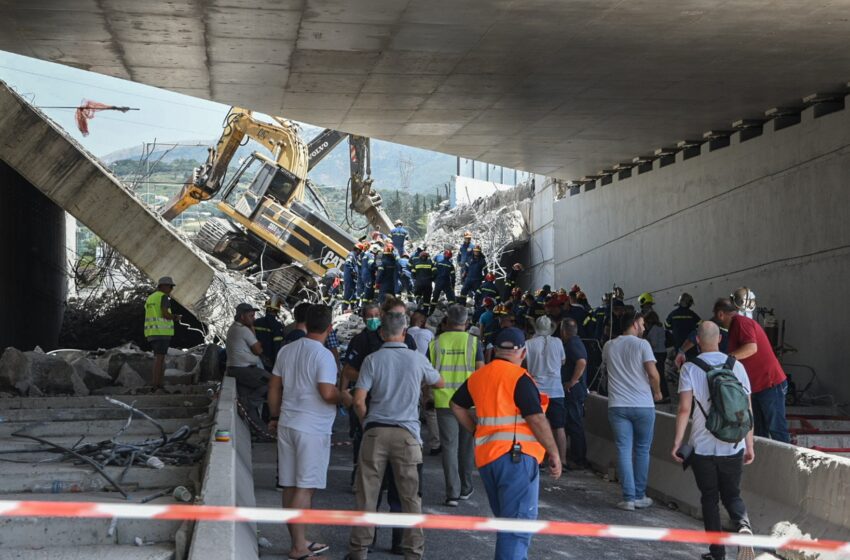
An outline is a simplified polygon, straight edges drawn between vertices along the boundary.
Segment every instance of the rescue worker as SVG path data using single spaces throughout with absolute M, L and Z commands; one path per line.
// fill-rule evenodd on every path
M 645 292 L 638 297 L 638 301 L 642 315 L 646 315 L 653 311 L 654 299 L 651 293 Z
M 487 365 L 475 371 L 452 397 L 451 409 L 461 426 L 475 437 L 475 462 L 485 487 L 494 516 L 499 518 L 536 519 L 540 486 L 539 465 L 548 454 L 548 470 L 554 479 L 560 478 L 562 466 L 555 440 L 545 414 L 549 398 L 541 394 L 530 375 L 521 365 L 526 356 L 525 339 L 521 331 L 515 328 L 508 328 L 501 331 L 495 341 L 495 359 Z M 531 533 L 501 531 L 497 536 L 495 556 L 497 560 L 527 559 Z
M 472 251 L 472 256 L 466 264 L 466 269 L 464 274 L 463 285 L 461 291 L 461 297 L 465 297 L 471 295 L 480 303 L 477 293 L 480 288 L 486 266 L 486 260 L 479 246 L 475 246 Z
M 404 246 L 406 241 L 409 240 L 409 232 L 403 225 L 403 220 L 397 219 L 394 223 L 395 227 L 390 232 L 390 238 L 393 245 L 399 254 L 404 254 L 405 251 Z
M 365 246 L 361 243 L 357 243 L 349 253 L 343 265 L 343 280 L 344 286 L 342 307 L 343 311 L 347 311 L 357 306 L 357 285 L 361 258 Z
M 377 270 L 375 287 L 379 294 L 379 302 L 382 304 L 388 294 L 396 296 L 396 286 L 398 282 L 398 265 L 397 258 L 394 253 L 394 248 L 391 243 L 387 243 L 384 247 L 383 255 Z
M 474 448 L 472 435 L 469 431 L 461 429 L 457 418 L 452 414 L 449 403 L 457 388 L 468 379 L 471 373 L 483 365 L 483 349 L 478 338 L 467 332 L 468 312 L 464 305 L 454 304 L 448 308 L 446 318 L 446 330 L 429 345 L 429 357 L 434 367 L 441 375 L 445 382 L 445 387 L 433 390 L 442 450 L 441 455 L 446 487 L 446 498 L 444 505 L 450 507 L 458 507 L 459 500 L 468 500 L 473 492 Z
M 152 371 L 152 385 L 154 389 L 161 388 L 163 383 L 165 366 L 165 360 L 171 339 L 175 334 L 174 321 L 179 322 L 182 317 L 178 314 L 172 314 L 170 305 L 171 301 L 170 295 L 175 285 L 171 277 L 166 276 L 158 279 L 157 288 L 146 300 L 145 310 L 144 335 L 151 347 L 154 355 L 154 361 Z
M 280 311 L 280 300 L 277 295 L 265 302 L 265 315 L 254 322 L 254 329 L 257 340 L 261 343 L 262 347 L 261 359 L 266 370 L 270 372 L 273 367 L 278 353 L 282 345 L 284 338 L 284 325 L 277 319 Z
M 501 300 L 498 289 L 495 282 L 496 279 L 494 273 L 487 273 L 484 277 L 484 281 L 478 291 L 478 298 L 491 297 L 497 304 Z
M 361 260 L 360 271 L 358 277 L 358 291 L 361 304 L 374 301 L 374 287 L 375 275 L 377 266 L 376 261 L 376 254 L 379 250 L 377 245 L 371 245 L 368 251 L 364 251 Z
M 496 303 L 494 299 L 488 296 L 483 298 L 482 305 L 482 312 L 477 319 L 482 341 L 486 347 L 486 343 L 491 343 L 498 325 L 498 321 L 495 313 Z M 502 308 L 500 311 L 505 312 Z
M 518 287 L 519 282 L 519 278 L 524 269 L 520 263 L 514 263 L 509 271 L 505 280 L 503 292 L 502 301 L 507 301 L 510 297 L 514 289 Z
M 455 300 L 455 289 L 456 277 L 455 268 L 452 262 L 452 250 L 445 250 L 443 254 L 443 259 L 436 262 L 435 279 L 432 298 L 432 308 L 439 300 L 441 294 L 445 294 L 447 301 L 452 304 Z
M 754 313 L 756 309 L 756 296 L 753 291 L 746 287 L 740 287 L 733 292 L 730 297 L 738 310 L 739 315 L 752 319 L 754 318 Z
M 476 246 L 472 241 L 472 233 L 469 231 L 465 231 L 463 237 L 464 239 L 458 250 L 457 256 L 457 260 L 461 274 L 462 279 L 464 279 L 469 261 L 472 259 L 473 251 Z
M 671 311 L 666 320 L 666 327 L 671 334 L 673 340 L 674 348 L 677 352 L 681 350 L 682 346 L 688 339 L 690 333 L 696 329 L 700 322 L 700 316 L 691 309 L 694 302 L 693 297 L 687 293 L 682 293 L 678 299 L 677 306 Z
M 606 323 L 609 312 L 609 308 L 611 300 L 611 293 L 606 293 L 602 298 L 602 303 L 599 307 L 595 308 L 585 321 L 585 336 L 596 339 L 601 342 L 604 340 L 604 326 Z
M 406 293 L 408 296 L 413 293 L 411 262 L 410 256 L 404 252 L 398 261 L 399 271 L 399 282 L 400 284 L 397 289 L 397 293 Z
M 343 271 L 336 267 L 328 269 L 324 275 L 322 281 L 322 293 L 324 301 L 329 305 L 333 305 L 333 300 L 338 298 L 342 282 L 344 275 Z
M 433 279 L 435 271 L 435 267 L 427 250 L 423 250 L 419 255 L 413 267 L 414 293 L 418 305 L 430 314 L 433 288 Z

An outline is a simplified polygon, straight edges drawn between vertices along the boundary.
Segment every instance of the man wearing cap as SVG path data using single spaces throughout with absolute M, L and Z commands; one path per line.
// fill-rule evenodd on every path
M 500 331 L 495 341 L 496 360 L 475 371 L 469 379 L 461 385 L 450 401 L 452 411 L 463 428 L 474 433 L 475 449 L 475 461 L 485 487 L 492 512 L 498 518 L 537 519 L 539 488 L 539 464 L 547 453 L 550 474 L 555 479 L 560 478 L 562 466 L 555 441 L 545 415 L 548 398 L 540 393 L 531 377 L 521 365 L 526 356 L 525 337 L 519 329 L 507 328 Z M 532 534 L 499 532 L 497 537 L 495 559 L 500 560 L 526 559 Z M 470 409 L 475 406 L 475 415 Z
M 462 385 L 476 369 L 483 365 L 483 353 L 479 338 L 466 331 L 468 311 L 463 305 L 453 304 L 447 310 L 445 331 L 430 344 L 429 355 L 432 364 L 445 381 L 445 387 L 433 390 L 442 451 L 441 455 L 446 487 L 446 498 L 444 505 L 457 508 L 460 500 L 467 500 L 473 494 L 474 449 L 471 435 L 462 429 L 450 408 L 450 401 L 456 389 Z
M 246 410 L 249 418 L 258 430 L 263 426 L 259 411 L 260 407 L 265 403 L 270 375 L 263 367 L 260 357 L 263 353 L 263 347 L 257 338 L 254 326 L 255 320 L 255 313 L 258 309 L 247 303 L 239 303 L 236 307 L 234 321 L 228 329 L 226 337 L 227 369 L 227 375 L 236 378 L 237 393 L 239 398 Z
M 180 321 L 181 315 L 172 314 L 170 308 L 171 300 L 170 295 L 175 285 L 171 277 L 167 276 L 159 279 L 156 291 L 147 298 L 145 305 L 145 313 L 144 334 L 154 353 L 154 362 L 152 372 L 152 384 L 155 389 L 160 388 L 163 383 L 165 364 L 165 360 L 171 339 L 174 335 L 174 321 Z

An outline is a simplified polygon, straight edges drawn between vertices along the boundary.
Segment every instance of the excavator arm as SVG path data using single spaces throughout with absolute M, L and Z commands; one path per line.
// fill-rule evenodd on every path
M 215 196 L 220 190 L 230 162 L 246 136 L 261 144 L 271 152 L 276 163 L 297 177 L 300 181 L 292 195 L 294 200 L 301 200 L 304 195 L 304 182 L 308 168 L 307 147 L 298 135 L 297 127 L 288 120 L 274 116 L 275 125 L 255 119 L 250 110 L 232 106 L 225 119 L 224 130 L 215 148 L 210 149 L 207 161 L 193 171 L 193 175 L 184 185 L 179 193 L 169 201 L 161 211 L 162 216 L 169 221 L 190 207 L 202 201 L 208 200 Z
M 382 208 L 382 199 L 379 193 L 372 188 L 373 179 L 371 178 L 370 155 L 370 139 L 365 137 L 349 135 L 350 159 L 350 169 L 351 209 L 366 217 L 371 227 L 387 235 L 393 227 L 392 221 Z

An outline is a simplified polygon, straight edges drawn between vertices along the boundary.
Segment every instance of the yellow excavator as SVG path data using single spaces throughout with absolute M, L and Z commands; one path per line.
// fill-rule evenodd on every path
M 231 269 L 244 270 L 254 267 L 263 270 L 269 290 L 284 297 L 297 297 L 303 288 L 315 289 L 318 280 L 334 267 L 339 269 L 357 240 L 304 202 L 310 190 L 307 180 L 307 173 L 348 136 L 350 151 L 350 208 L 366 217 L 371 228 L 386 234 L 394 226 L 381 208 L 381 197 L 372 187 L 368 138 L 326 129 L 307 145 L 299 136 L 297 125 L 282 117 L 273 117 L 274 124 L 257 119 L 250 110 L 232 107 L 225 119 L 223 132 L 216 146 L 209 149 L 207 162 L 195 169 L 180 191 L 159 212 L 169 221 L 197 203 L 211 199 L 222 192 L 217 207 L 226 217 L 208 219 L 195 238 L 198 246 L 221 260 Z M 271 157 L 254 151 L 231 177 L 227 178 L 228 165 L 246 138 L 253 139 L 270 151 Z

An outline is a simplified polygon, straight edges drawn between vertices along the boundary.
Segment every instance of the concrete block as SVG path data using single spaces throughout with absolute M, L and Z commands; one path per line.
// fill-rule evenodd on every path
M 111 385 L 113 381 L 112 377 L 102 369 L 93 361 L 86 357 L 80 357 L 70 362 L 76 373 L 89 390 L 97 389 Z
M 164 383 L 168 385 L 187 385 L 192 383 L 194 375 L 191 371 L 187 372 L 182 369 L 166 369 L 164 373 Z
M 0 390 L 14 390 L 23 395 L 47 393 L 48 394 L 73 394 L 88 395 L 88 390 L 71 365 L 60 358 L 37 352 L 21 352 L 14 348 L 8 347 L 0 358 Z
M 137 388 L 145 385 L 145 381 L 128 363 L 123 363 L 115 381 L 117 385 L 129 388 Z

